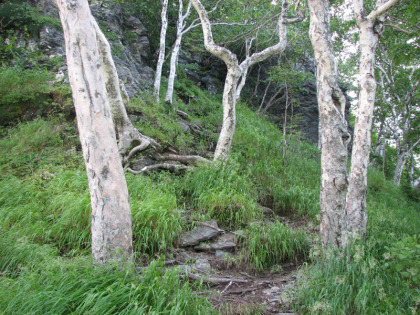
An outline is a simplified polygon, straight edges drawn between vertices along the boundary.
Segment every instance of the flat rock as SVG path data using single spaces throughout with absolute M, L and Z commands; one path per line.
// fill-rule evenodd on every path
M 202 272 L 206 272 L 210 270 L 211 267 L 209 262 L 207 259 L 203 258 L 200 258 L 198 259 L 190 266 L 194 269 L 196 269 Z
M 214 219 L 210 221 L 204 222 L 205 225 L 200 225 L 191 231 L 183 233 L 180 238 L 180 246 L 182 247 L 193 246 L 199 244 L 200 242 L 208 240 L 213 238 L 219 234 L 219 231 L 217 223 Z
M 229 234 L 225 234 L 218 237 L 214 242 L 202 244 L 199 245 L 194 247 L 195 250 L 211 251 L 218 250 L 226 250 L 231 249 L 236 247 L 235 236 L 234 234 L 230 233 Z
M 276 294 L 280 292 L 282 290 L 279 287 L 275 286 L 272 287 L 268 289 L 262 290 L 263 294 L 268 295 Z
M 228 258 L 232 258 L 235 256 L 232 253 L 221 250 L 216 250 L 215 254 L 216 258 L 222 260 Z

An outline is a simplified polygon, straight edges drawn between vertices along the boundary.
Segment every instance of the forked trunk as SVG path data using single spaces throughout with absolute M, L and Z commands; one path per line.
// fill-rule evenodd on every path
M 360 81 L 360 86 L 357 112 L 354 130 L 349 186 L 346 201 L 346 209 L 349 239 L 365 238 L 367 226 L 367 211 L 366 207 L 367 185 L 367 178 L 370 152 L 371 150 L 371 133 L 377 83 L 375 77 L 375 58 L 377 45 L 384 26 L 384 19 L 383 14 L 399 1 L 397 0 L 378 0 L 375 8 L 368 16 L 362 0 L 353 0 L 356 19 L 359 28 L 361 53 L 360 54 L 360 65 L 359 69 Z
M 239 79 L 243 76 L 241 82 L 245 83 L 247 71 L 251 66 L 285 50 L 286 46 L 286 39 L 287 31 L 286 24 L 299 21 L 302 19 L 293 19 L 288 22 L 286 15 L 288 6 L 285 0 L 282 4 L 282 12 L 278 20 L 277 29 L 279 39 L 278 43 L 250 56 L 248 55 L 240 65 L 236 55 L 226 48 L 215 44 L 211 28 L 211 24 L 206 11 L 200 0 L 190 0 L 199 15 L 202 26 L 206 50 L 223 60 L 226 64 L 228 73 L 225 82 L 223 97 L 223 119 L 222 128 L 215 152 L 214 160 L 226 160 L 229 156 L 230 149 L 235 129 L 236 119 L 236 104 L 237 100 L 240 96 L 240 92 L 243 86 L 242 84 L 238 85 Z

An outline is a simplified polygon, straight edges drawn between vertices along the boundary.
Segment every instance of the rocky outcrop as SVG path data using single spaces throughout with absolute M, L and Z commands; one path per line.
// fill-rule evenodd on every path
M 207 90 L 212 95 L 223 93 L 224 82 L 227 71 L 225 64 L 220 59 L 210 56 L 206 53 L 194 53 L 186 51 L 180 51 L 178 62 L 180 69 L 185 73 L 188 78 L 196 83 L 200 87 Z
M 91 10 L 101 28 L 111 44 L 113 56 L 120 79 L 124 84 L 130 97 L 134 96 L 142 90 L 151 88 L 153 84 L 154 70 L 149 65 L 152 54 L 146 28 L 138 17 L 129 14 L 130 10 L 124 10 L 124 5 L 119 3 L 95 0 L 91 0 Z M 210 55 L 204 51 L 189 51 L 185 49 L 180 52 L 178 63 L 183 74 L 196 83 L 200 88 L 208 90 L 211 94 L 222 94 L 226 72 L 226 67 L 221 60 Z M 300 87 L 299 91 L 292 96 L 297 106 L 293 110 L 293 116 L 298 118 L 295 123 L 305 138 L 315 143 L 318 141 L 318 110 L 316 96 L 316 87 L 315 82 L 305 82 Z M 50 59 L 57 56 L 65 56 L 64 38 L 60 29 L 52 26 L 44 26 L 39 35 L 39 41 L 35 44 Z M 277 60 L 274 58 L 261 64 L 260 86 L 256 97 L 252 97 L 254 105 L 259 104 L 265 91 L 266 84 L 265 80 L 268 76 L 266 72 L 270 66 L 277 64 Z M 47 16 L 58 18 L 58 11 L 54 0 L 32 0 L 31 3 L 37 6 L 41 12 Z M 254 92 L 258 67 L 254 67 L 250 74 L 241 97 L 242 101 L 248 101 Z M 282 124 L 285 104 L 283 100 L 275 103 L 268 111 L 271 117 L 280 124 Z M 302 71 L 315 73 L 315 66 L 311 57 L 307 56 L 297 67 Z M 58 67 L 56 78 L 63 81 L 67 81 L 67 68 L 64 62 L 62 66 Z M 266 102 L 274 92 L 274 89 L 267 94 Z M 289 110 L 288 119 L 290 121 L 291 110 Z
M 112 3 L 101 1 L 91 1 L 91 11 L 111 45 L 114 59 L 120 79 L 124 83 L 130 97 L 134 96 L 141 90 L 146 89 L 151 87 L 153 83 L 154 71 L 146 63 L 147 58 L 150 53 L 150 45 L 146 28 L 137 17 L 125 14 L 122 5 L 116 2 Z M 61 31 L 51 26 L 45 26 L 41 31 L 39 35 L 39 48 L 50 58 L 57 56 L 65 56 L 64 38 Z M 58 18 L 58 11 L 54 0 L 36 0 L 34 2 L 43 14 L 47 16 Z M 65 77 L 66 67 L 64 65 L 59 70 L 59 77 Z
M 290 105 L 287 112 L 288 125 L 290 127 L 292 115 L 294 119 L 292 123 L 295 130 L 300 132 L 305 139 L 316 144 L 318 143 L 319 123 L 319 116 L 317 98 L 316 83 L 315 79 L 312 81 L 307 81 L 302 83 L 295 91 L 291 93 L 290 98 L 294 100 L 293 110 Z M 261 64 L 260 75 L 259 79 L 260 83 L 258 89 L 257 95 L 252 97 L 254 106 L 259 106 L 267 87 L 268 70 L 272 65 L 277 66 L 277 59 L 273 58 Z M 282 126 L 284 120 L 284 116 L 286 103 L 282 93 L 280 93 L 275 99 L 281 99 L 276 102 L 268 109 L 267 113 L 272 120 L 279 125 Z M 311 56 L 305 55 L 300 62 L 295 63 L 296 69 L 303 72 L 310 73 L 315 77 L 316 73 L 316 67 L 315 62 Z M 244 95 L 243 100 L 249 99 L 254 92 L 256 82 L 258 75 L 258 66 L 251 71 L 247 84 L 244 89 Z M 276 88 L 271 85 L 268 90 L 265 99 L 265 105 L 271 97 L 276 91 Z M 348 115 L 350 108 L 350 101 L 346 97 L 346 117 L 348 122 Z M 349 127 L 349 131 L 352 135 L 352 131 Z

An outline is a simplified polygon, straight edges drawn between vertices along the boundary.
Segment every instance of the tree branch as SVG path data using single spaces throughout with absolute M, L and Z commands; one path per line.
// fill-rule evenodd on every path
M 396 4 L 399 0 L 388 0 L 388 1 L 376 7 L 367 17 L 368 20 L 373 21 L 377 19 L 378 17 L 382 15 Z

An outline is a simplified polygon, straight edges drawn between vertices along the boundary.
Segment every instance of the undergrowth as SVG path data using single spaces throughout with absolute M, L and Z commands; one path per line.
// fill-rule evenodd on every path
M 94 266 L 87 258 L 82 257 L 72 260 L 64 260 L 55 256 L 42 247 L 26 244 L 1 242 L 0 249 L 1 253 L 13 254 L 21 260 L 17 269 L 18 260 L 9 261 L 6 256 L 0 256 L 0 267 L 3 272 L 0 282 L 0 287 L 5 288 L 0 291 L 0 308 L 7 314 L 148 314 L 212 314 L 209 302 L 192 293 L 193 289 L 200 290 L 199 286 L 193 288 L 187 283 L 181 280 L 176 269 L 163 271 L 163 264 L 158 261 L 151 262 L 149 266 L 139 274 L 134 270 L 111 265 L 103 267 Z M 19 268 L 19 277 L 9 277 L 15 275 Z M 35 259 L 40 257 L 44 258 L 40 262 Z
M 138 277 L 134 272 L 112 267 L 94 268 L 87 258 L 90 252 L 90 206 L 88 186 L 75 123 L 66 122 L 62 116 L 17 124 L 1 131 L 0 150 L 0 307 L 8 314 L 51 313 L 97 314 L 134 313 L 210 314 L 209 304 L 191 292 L 201 289 L 184 283 L 175 271 L 162 272 L 160 262 L 155 262 Z M 246 236 L 239 249 L 247 266 L 258 271 L 275 268 L 284 261 L 298 261 L 308 258 L 309 238 L 303 230 L 297 230 L 278 222 L 266 223 L 261 205 L 271 208 L 276 215 L 305 218 L 316 224 L 319 205 L 320 154 L 316 147 L 301 140 L 299 135 L 288 135 L 284 154 L 281 131 L 265 118 L 257 115 L 245 105 L 238 103 L 237 126 L 230 159 L 226 163 L 201 165 L 191 172 L 176 175 L 166 172 L 137 176 L 127 174 L 133 222 L 133 245 L 137 262 L 151 262 L 154 257 L 164 257 L 176 244 L 181 232 L 187 228 L 185 215 L 194 221 L 214 219 L 226 230 L 243 230 Z M 414 202 L 407 201 L 399 188 L 382 179 L 379 173 L 371 171 L 369 181 L 369 233 L 365 244 L 358 244 L 351 250 L 349 263 L 334 255 L 316 259 L 314 264 L 307 267 L 298 288 L 296 310 L 302 313 L 339 314 L 362 313 L 409 313 L 418 307 L 419 291 L 419 213 Z M 183 119 L 165 104 L 156 104 L 148 93 L 135 100 L 129 105 L 142 113 L 135 125 L 145 134 L 154 137 L 166 147 L 171 147 L 181 153 L 201 154 L 211 159 L 222 118 L 220 95 L 211 96 L 186 79 L 176 82 L 175 108 L 190 115 Z
M 420 264 L 420 244 L 419 240 L 420 216 L 418 205 L 407 200 L 401 192 L 399 188 L 388 181 L 383 181 L 381 174 L 375 170 L 370 170 L 369 183 L 370 187 L 368 201 L 369 226 L 366 242 L 358 242 L 351 247 L 347 256 L 339 253 L 330 253 L 324 257 L 319 257 L 313 266 L 309 265 L 305 268 L 298 289 L 296 309 L 305 314 L 416 314 L 420 307 Z
M 300 259 L 306 259 L 309 253 L 309 244 L 308 237 L 303 230 L 294 230 L 280 222 L 277 221 L 271 224 L 265 225 L 257 222 L 250 225 L 243 246 L 242 256 L 247 263 L 253 268 L 260 271 L 279 265 L 284 262 L 292 260 L 296 261 Z

